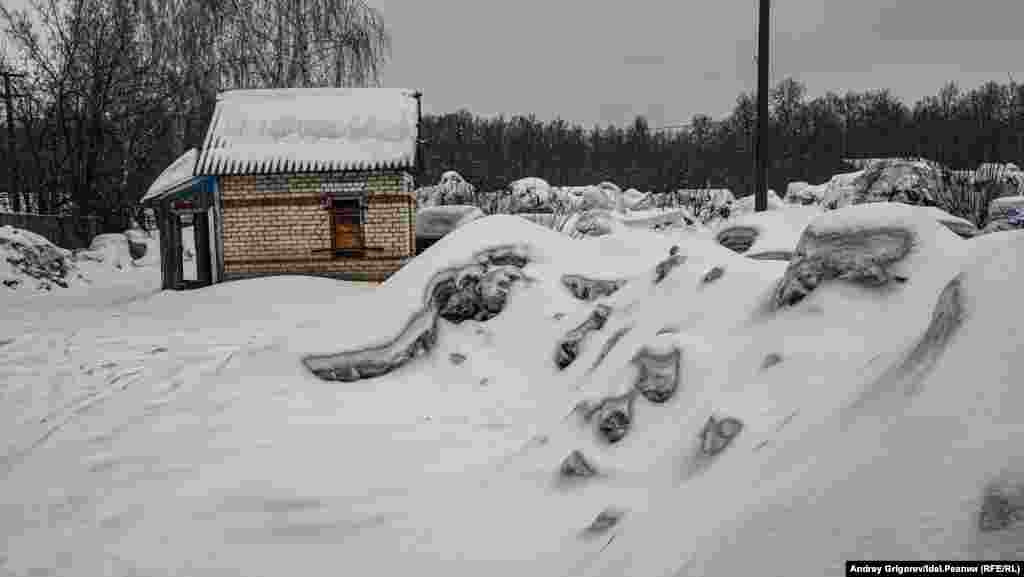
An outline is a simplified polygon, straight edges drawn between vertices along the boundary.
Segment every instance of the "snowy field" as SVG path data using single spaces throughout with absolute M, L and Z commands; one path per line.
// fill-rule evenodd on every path
M 188 292 L 159 292 L 159 267 L 89 268 L 90 283 L 47 292 L 0 291 L 0 576 L 283 576 L 287 575 L 636 576 L 842 575 L 845 559 L 1023 559 L 1024 550 L 1024 389 L 1011 371 L 1024 343 L 1016 311 L 1024 286 L 1024 232 L 1002 232 L 962 240 L 925 209 L 879 202 L 827 212 L 797 206 L 742 216 L 727 226 L 742 227 L 753 259 L 724 248 L 706 230 L 622 228 L 605 237 L 574 239 L 514 216 L 487 216 L 458 227 L 379 287 L 314 278 L 278 277 L 228 283 Z M 485 305 L 441 303 L 438 295 L 462 282 L 479 287 Z

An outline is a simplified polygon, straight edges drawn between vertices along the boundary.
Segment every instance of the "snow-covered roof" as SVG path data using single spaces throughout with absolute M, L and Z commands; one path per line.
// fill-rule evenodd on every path
M 140 201 L 142 204 L 176 188 L 192 179 L 196 162 L 199 152 L 193 148 L 186 152 L 167 167 L 154 181 Z
M 196 170 L 196 175 L 214 175 L 319 171 L 362 170 L 412 167 L 414 160 L 417 137 L 417 101 L 413 90 L 382 88 L 305 88 L 301 89 L 271 89 L 230 91 L 220 94 Z

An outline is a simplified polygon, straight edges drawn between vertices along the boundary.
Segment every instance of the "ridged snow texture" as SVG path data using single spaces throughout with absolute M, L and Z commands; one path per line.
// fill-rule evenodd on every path
M 494 317 L 503 310 L 512 282 L 523 279 L 521 269 L 528 261 L 526 247 L 510 245 L 495 247 L 476 253 L 472 263 L 443 270 L 434 275 L 425 291 L 423 307 L 413 315 L 396 337 L 383 345 L 323 356 L 310 356 L 303 360 L 304 365 L 320 379 L 349 382 L 376 377 L 390 372 L 432 349 L 436 343 L 439 317 L 457 324 L 470 319 L 484 321 Z

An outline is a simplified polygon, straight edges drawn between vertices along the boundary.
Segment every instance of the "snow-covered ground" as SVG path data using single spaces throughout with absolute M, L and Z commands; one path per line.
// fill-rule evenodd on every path
M 278 277 L 228 283 L 188 292 L 160 292 L 157 266 L 118 271 L 88 285 L 37 295 L 0 292 L 0 573 L 12 575 L 247 575 L 645 576 L 839 575 L 847 558 L 1024 559 L 1024 391 L 1011 371 L 1024 339 L 1013 311 L 1024 286 L 1024 232 L 1000 232 L 968 240 L 957 237 L 928 210 L 881 202 L 826 212 L 802 206 L 743 216 L 731 223 L 755 231 L 751 253 L 793 253 L 793 261 L 751 259 L 717 244 L 720 230 L 626 228 L 606 236 L 576 240 L 514 216 L 485 216 L 454 230 L 379 287 L 302 277 Z M 527 258 L 501 312 L 491 320 L 437 321 L 432 346 L 383 376 L 347 382 L 320 380 L 305 367 L 310 355 L 381 355 L 436 309 L 426 291 L 454 267 L 469 276 L 489 271 L 482 250 L 503 246 Z M 582 282 L 617 281 L 610 293 L 572 294 L 565 274 Z

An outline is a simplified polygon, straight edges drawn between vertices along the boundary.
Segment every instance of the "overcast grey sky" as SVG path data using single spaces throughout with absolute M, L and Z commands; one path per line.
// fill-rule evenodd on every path
M 393 55 L 382 71 L 384 86 L 422 89 L 425 113 L 442 113 L 464 108 L 481 115 L 534 113 L 544 121 L 557 117 L 586 125 L 630 122 L 637 113 L 647 115 L 653 127 L 688 122 L 696 113 L 720 117 L 730 111 L 739 92 L 753 90 L 757 81 L 754 59 L 757 0 L 365 0 L 382 12 L 393 39 Z M 907 102 L 936 93 L 944 82 L 952 80 L 969 89 L 987 80 L 1024 82 L 1024 0 L 773 0 L 772 80 L 792 76 L 804 83 L 813 97 L 829 90 L 888 88 Z M 3 0 L 14 6 L 24 6 L 25 0 Z
M 536 113 L 541 119 L 561 118 L 586 125 L 629 122 L 635 114 L 646 114 L 654 126 L 684 122 L 699 112 L 718 117 L 729 112 L 739 92 L 755 88 L 754 41 L 757 0 L 366 0 L 381 11 L 393 37 L 393 54 L 383 73 L 384 85 L 421 89 L 425 112 L 437 113 L 466 108 L 479 115 Z M 812 96 L 831 90 L 889 88 L 907 102 L 935 92 L 949 79 L 971 89 L 987 80 L 1024 80 L 1024 0 L 773 0 L 773 82 L 789 74 L 806 84 Z

